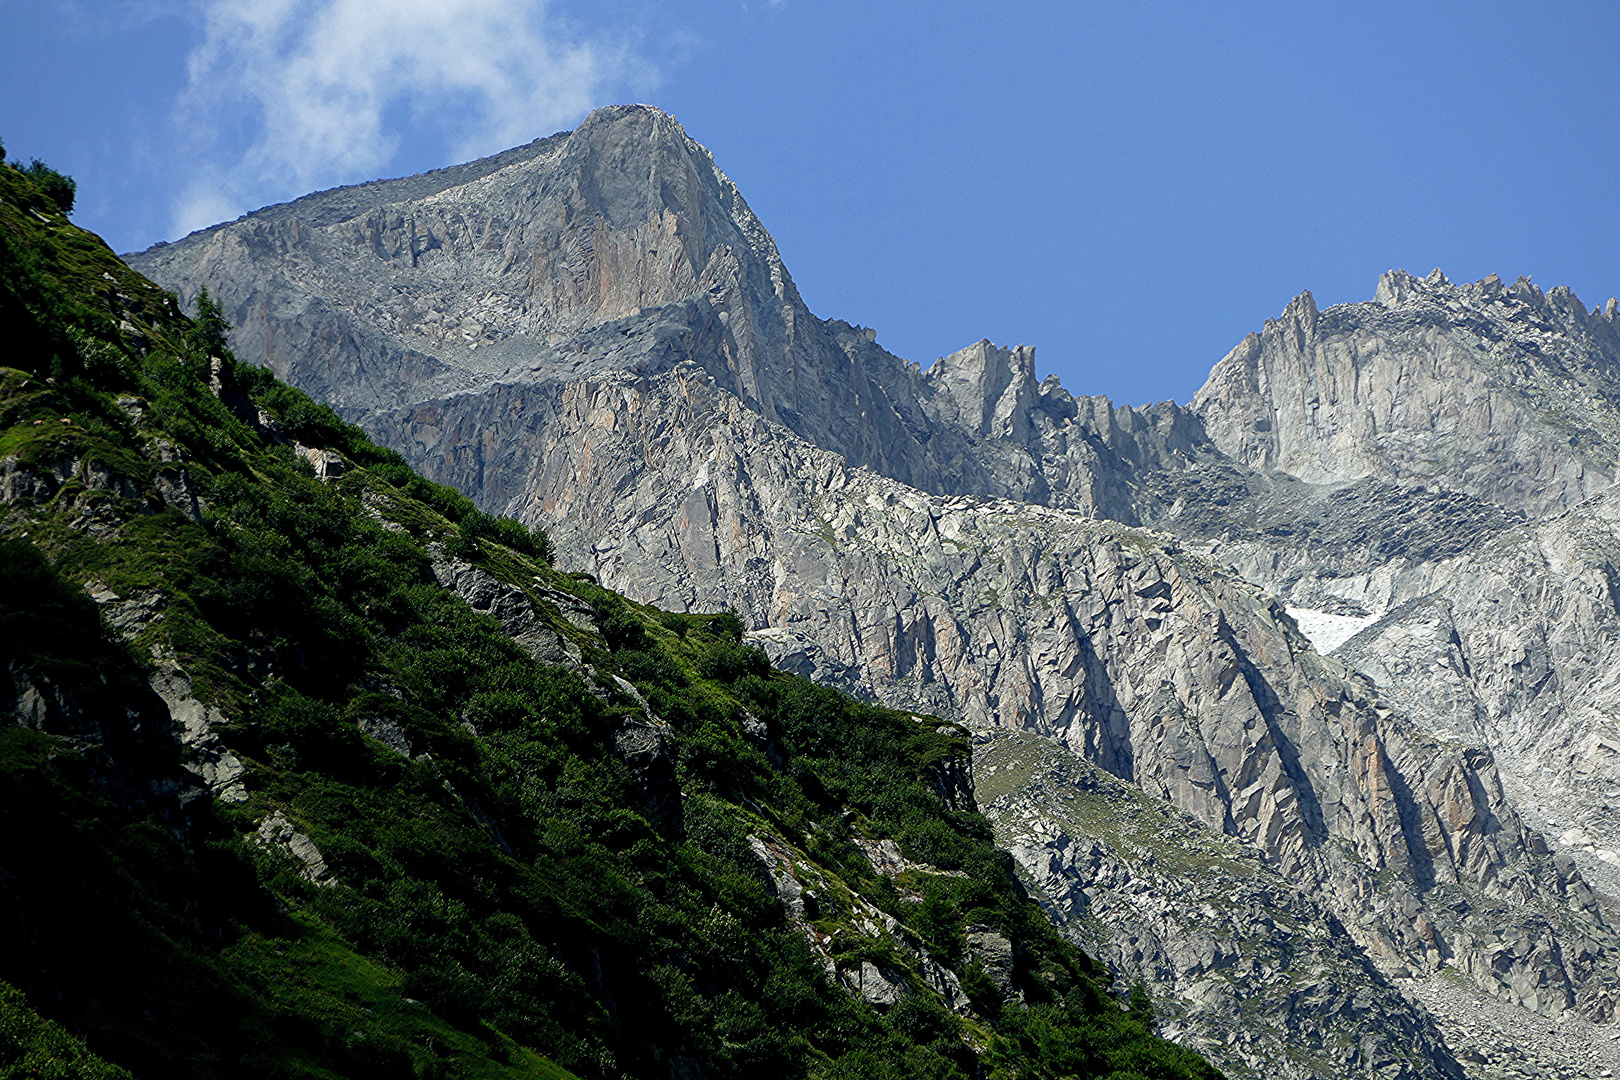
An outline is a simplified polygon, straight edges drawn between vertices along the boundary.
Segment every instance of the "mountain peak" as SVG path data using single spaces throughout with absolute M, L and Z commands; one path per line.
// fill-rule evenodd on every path
M 1423 285 L 1433 280 L 1434 274 L 1427 280 L 1418 278 L 1403 269 L 1390 269 L 1380 275 L 1374 297 L 1375 302 L 1387 307 L 1398 307 L 1418 294 Z M 1438 280 L 1445 281 L 1443 273 Z
M 1030 406 L 1038 394 L 1034 363 L 1034 347 L 1022 345 L 1012 348 L 998 347 L 987 339 L 981 340 L 938 360 L 927 370 L 926 379 L 936 392 L 938 403 L 949 406 L 953 421 L 976 435 L 1021 438 Z
M 562 170 L 575 173 L 588 202 L 605 216 L 614 228 L 632 227 L 663 211 L 690 215 L 700 212 L 701 189 L 705 181 L 729 184 L 719 172 L 709 152 L 689 137 L 676 118 L 651 105 L 614 105 L 594 110 L 567 138 L 563 154 Z
M 1279 470 L 1312 483 L 1342 483 L 1368 476 L 1394 476 L 1413 483 L 1455 484 L 1469 495 L 1515 510 L 1539 514 L 1567 508 L 1611 484 L 1620 458 L 1620 422 L 1606 402 L 1620 399 L 1615 375 L 1620 343 L 1602 315 L 1590 314 L 1567 286 L 1544 291 L 1523 275 L 1506 288 L 1496 274 L 1473 284 L 1455 285 L 1438 269 L 1421 278 L 1399 268 L 1381 274 L 1373 302 L 1336 305 L 1319 317 L 1309 293 L 1301 293 L 1279 316 L 1217 364 L 1192 403 L 1218 447 L 1257 470 Z M 1504 471 L 1493 447 L 1515 444 L 1517 461 Z
M 656 106 L 645 103 L 619 103 L 592 109 L 574 131 L 584 131 L 594 125 L 606 123 L 614 123 L 632 119 L 649 119 L 656 122 L 667 122 L 680 129 L 680 125 L 674 115 Z
M 1504 285 L 1501 275 L 1493 273 L 1475 282 L 1459 285 L 1453 284 L 1440 269 L 1436 268 L 1425 277 L 1419 278 L 1401 269 L 1390 270 L 1380 276 L 1373 302 L 1390 309 L 1413 305 L 1467 306 L 1480 307 L 1489 302 L 1505 301 L 1520 304 L 1545 313 L 1549 307 L 1557 308 L 1577 320 L 1605 315 L 1605 309 L 1595 308 L 1588 311 L 1569 286 L 1555 286 L 1545 291 L 1533 282 L 1529 275 L 1520 275 L 1511 286 Z

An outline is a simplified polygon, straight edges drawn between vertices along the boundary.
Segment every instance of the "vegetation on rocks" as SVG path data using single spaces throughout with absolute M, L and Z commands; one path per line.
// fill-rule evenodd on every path
M 454 490 L 424 480 L 328 409 L 231 356 L 219 310 L 204 296 L 194 319 L 67 218 L 38 174 L 0 167 L 0 323 L 13 343 L 0 388 L 0 709 L 0 980 L 0 1072 L 45 1076 L 653 1077 L 1215 1077 L 1206 1062 L 1154 1035 L 1149 1002 L 1111 998 L 1106 971 L 1058 935 L 1022 891 L 983 818 L 949 799 L 949 766 L 970 753 L 960 728 L 866 704 L 771 669 L 733 616 L 658 612 L 551 567 L 545 534 L 484 514 Z M 793 916 L 754 846 L 764 839 L 792 853 L 829 885 L 807 918 Z M 880 962 L 904 991 L 885 1003 L 852 992 L 852 974 Z M 915 869 L 897 881 L 879 872 L 858 841 L 893 840 Z M 988 934 L 1010 942 L 1013 960 L 999 983 L 971 942 Z M 923 975 L 934 964 L 954 972 L 969 1004 L 950 1009 Z
M 8 984 L 0 983 L 0 1080 L 129 1080 L 129 1073 L 96 1057 L 59 1025 L 43 1019 L 28 1006 L 22 994 Z

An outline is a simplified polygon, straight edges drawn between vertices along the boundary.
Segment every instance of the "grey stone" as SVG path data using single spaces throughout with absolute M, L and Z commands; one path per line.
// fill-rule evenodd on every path
M 257 841 L 262 848 L 282 850 L 298 863 L 300 875 L 320 887 L 329 887 L 338 884 L 313 841 L 305 834 L 298 832 L 280 810 L 275 810 L 262 821 L 257 832 Z
M 185 752 L 183 763 L 217 799 L 229 803 L 243 802 L 249 799 L 244 780 L 246 768 L 239 758 L 228 748 L 216 729 L 227 722 L 227 718 L 216 708 L 197 700 L 191 679 L 171 660 L 160 658 L 154 666 L 149 685 L 167 707 Z
M 615 753 L 626 765 L 630 773 L 632 792 L 652 823 L 667 833 L 678 836 L 684 828 L 680 788 L 677 775 L 673 733 L 668 724 L 649 712 L 645 718 L 626 718 L 614 732 Z
M 970 962 L 980 965 L 992 982 L 1005 997 L 1020 996 L 1015 985 L 1015 950 L 1012 942 L 999 932 L 985 926 L 968 926 L 965 933 Z
M 936 993 L 946 1007 L 965 1015 L 973 1014 L 957 972 L 930 957 L 920 943 L 894 919 L 857 894 L 849 893 L 831 882 L 817 866 L 781 837 L 755 834 L 747 839 L 761 866 L 772 895 L 776 897 L 790 923 L 803 935 L 831 983 L 883 1010 L 912 990 L 906 973 L 888 964 L 865 961 L 839 969 L 831 953 L 833 939 L 824 933 L 817 921 L 835 917 L 844 921 L 865 938 L 885 944 L 908 964 L 921 984 Z M 861 841 L 864 849 L 896 852 L 892 841 Z M 905 864 L 908 869 L 922 868 L 922 864 Z
M 159 590 L 151 589 L 137 591 L 127 598 L 121 598 L 101 582 L 92 579 L 85 584 L 86 590 L 101 610 L 103 618 L 109 627 L 125 639 L 134 639 L 155 621 L 161 620 L 168 601 Z
M 329 480 L 341 475 L 347 469 L 347 463 L 341 455 L 329 449 L 305 446 L 295 442 L 293 448 L 296 455 L 310 463 L 317 479 Z
M 487 571 L 446 554 L 441 545 L 430 545 L 431 569 L 440 585 L 455 592 L 474 609 L 491 615 L 498 621 L 503 631 L 535 659 L 545 663 L 578 665 L 581 657 L 580 649 L 546 621 L 528 595 L 517 586 L 499 580 Z
M 50 714 L 50 704 L 46 694 L 36 684 L 28 673 L 14 665 L 9 665 L 7 671 L 12 687 L 10 698 L 12 718 L 16 724 L 36 730 L 45 730 Z
M 902 853 L 897 842 L 891 839 L 870 840 L 856 839 L 855 843 L 878 873 L 891 878 L 907 873 L 919 873 L 937 876 L 967 878 L 966 874 L 960 871 L 942 869 L 931 864 L 909 860 Z
M 907 987 L 900 975 L 885 966 L 863 960 L 858 966 L 852 967 L 843 973 L 843 978 L 855 994 L 872 1005 L 884 1010 L 899 1001 L 907 992 Z
M 751 711 L 744 709 L 741 718 L 741 725 L 745 736 L 757 747 L 762 749 L 767 747 L 770 741 L 769 730 L 765 722 Z
M 412 748 L 408 736 L 396 721 L 391 718 L 366 716 L 359 719 L 356 724 L 364 734 L 382 744 L 403 757 L 411 758 Z

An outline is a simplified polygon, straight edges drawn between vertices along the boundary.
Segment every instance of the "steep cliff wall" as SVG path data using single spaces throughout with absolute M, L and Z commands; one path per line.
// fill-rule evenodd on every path
M 1366 674 L 1419 723 L 1441 738 L 1467 739 L 1496 746 L 1508 790 L 1562 859 L 1573 860 L 1602 892 L 1620 897 L 1620 594 L 1620 493 L 1611 490 L 1547 521 L 1517 529 L 1435 568 L 1424 595 L 1399 606 L 1338 649 L 1335 655 Z
M 1506 289 L 1495 276 L 1470 285 L 1452 286 L 1438 270 L 1423 280 L 1396 270 L 1382 276 L 1374 301 L 1319 310 L 1307 291 L 1219 362 L 1192 402 L 1218 448 L 1260 471 L 1280 471 L 1312 483 L 1334 483 L 1368 477 L 1438 485 L 1536 516 L 1566 508 L 1611 484 L 1620 451 L 1620 331 L 1614 307 L 1590 313 L 1566 287 L 1545 294 L 1525 278 Z
M 1406 1077 L 1458 1075 L 1428 1018 L 1373 966 L 1331 913 L 1257 858 L 1253 849 L 1165 806 L 1052 742 L 1024 733 L 985 733 L 976 740 L 975 777 L 981 805 L 995 824 L 997 840 L 1013 854 L 1029 889 L 1059 926 L 1111 964 L 1122 987 L 1143 979 L 1153 992 L 1167 1030 L 1213 1057 L 1232 1080 L 1306 1080 L 1343 1074 Z
M 412 446 L 425 437 L 456 447 L 487 431 L 519 393 L 543 450 L 515 510 L 551 522 L 565 562 L 592 567 L 607 585 L 673 608 L 738 607 L 777 661 L 890 704 L 989 726 L 1038 731 L 1265 854 L 1280 873 L 1318 893 L 1358 943 L 1391 972 L 1424 972 L 1450 961 L 1529 1008 L 1610 1014 L 1614 997 L 1602 952 L 1610 935 L 1578 876 L 1539 853 L 1502 792 L 1490 750 L 1481 741 L 1436 743 L 1300 637 L 1278 604 L 1165 537 L 1064 511 L 1006 501 L 932 496 L 848 464 L 750 411 L 692 363 L 647 376 L 619 372 L 558 384 L 548 399 L 529 386 L 493 386 L 473 396 L 489 413 L 450 400 L 419 405 L 392 423 Z

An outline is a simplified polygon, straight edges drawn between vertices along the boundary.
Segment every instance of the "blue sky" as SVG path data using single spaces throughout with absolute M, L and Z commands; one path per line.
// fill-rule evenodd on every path
M 1527 274 L 1544 287 L 1567 283 L 1592 307 L 1620 291 L 1620 13 L 1612 3 L 1430 2 L 1155 4 L 649 0 L 392 0 L 0 0 L 0 136 L 12 158 L 41 157 L 80 180 L 78 220 L 124 251 L 315 188 L 436 167 L 571 126 L 592 105 L 645 100 L 672 111 L 716 156 L 773 233 L 804 296 L 818 314 L 872 326 L 889 349 L 921 363 L 980 338 L 1035 345 L 1041 373 L 1057 372 L 1070 389 L 1133 402 L 1190 396 L 1216 359 L 1307 287 L 1322 304 L 1369 298 L 1381 270 L 1442 268 L 1455 280 Z

